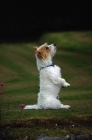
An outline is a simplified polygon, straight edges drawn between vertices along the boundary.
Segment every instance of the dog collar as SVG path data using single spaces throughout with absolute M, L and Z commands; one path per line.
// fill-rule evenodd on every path
M 47 67 L 53 66 L 54 68 L 54 65 L 52 64 L 50 65 L 48 65 L 44 67 L 41 67 L 40 70 L 41 70 Z

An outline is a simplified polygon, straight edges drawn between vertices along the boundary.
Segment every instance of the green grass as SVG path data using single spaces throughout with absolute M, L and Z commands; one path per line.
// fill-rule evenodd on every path
M 2 105 L 2 125 L 7 133 L 9 133 L 9 137 L 14 134 L 24 136 L 28 135 L 34 139 L 38 136 L 44 133 L 51 136 L 58 136 L 65 135 L 73 133 L 86 134 L 84 135 L 90 134 L 92 130 L 90 128 L 92 120 L 88 118 L 92 118 L 92 31 L 88 31 L 84 32 L 68 32 L 48 33 L 43 35 L 36 44 L 41 44 L 45 42 L 52 43 L 57 43 L 57 52 L 54 58 L 54 64 L 60 65 L 62 72 L 62 76 L 72 85 L 68 88 L 63 88 L 60 92 L 59 97 L 63 104 L 68 104 L 72 107 L 68 110 L 63 109 L 55 110 L 21 110 L 20 105 L 21 103 L 28 104 L 36 104 L 37 100 L 37 94 L 39 91 L 39 74 L 37 70 L 35 56 L 33 47 L 37 45 L 33 44 L 24 43 L 6 44 L 0 44 L 0 81 L 5 83 L 5 87 L 0 87 L 0 91 L 3 91 L 3 93 L 0 97 L 0 105 Z M 74 127 L 72 127 L 72 124 L 78 124 Z M 55 126 L 56 123 L 58 123 L 58 127 Z M 63 125 L 59 122 L 64 122 Z M 83 123 L 87 125 L 85 127 Z M 54 119 L 54 124 L 52 123 Z M 81 125 L 81 121 L 83 122 Z M 67 121 L 67 126 L 66 124 Z

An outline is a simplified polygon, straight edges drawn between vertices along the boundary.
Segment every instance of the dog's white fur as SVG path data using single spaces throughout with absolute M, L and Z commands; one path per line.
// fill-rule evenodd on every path
M 50 66 L 52 63 L 52 58 L 56 52 L 56 45 L 53 44 L 49 45 L 46 43 L 37 48 L 36 49 L 35 53 L 37 61 L 37 67 L 39 71 L 40 75 L 40 92 L 38 94 L 38 101 L 36 105 L 26 105 L 24 109 L 56 109 L 65 108 L 67 109 L 71 107 L 68 105 L 64 105 L 59 101 L 61 100 L 57 99 L 58 95 L 60 91 L 60 89 L 63 85 L 63 87 L 67 87 L 71 85 L 65 81 L 66 80 L 61 77 L 61 75 L 60 68 L 58 66 L 54 65 L 55 66 Z

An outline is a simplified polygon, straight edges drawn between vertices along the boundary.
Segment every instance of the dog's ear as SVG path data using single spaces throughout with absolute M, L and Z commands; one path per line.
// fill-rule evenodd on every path
M 36 50 L 35 53 L 39 59 L 42 59 L 42 53 L 40 51 Z
M 37 47 L 32 47 L 37 50 L 39 48 Z
M 35 53 L 40 60 L 42 58 L 42 54 L 38 49 L 38 47 L 32 47 L 36 49 L 35 52 Z
M 45 46 L 49 45 L 46 43 L 48 42 L 44 43 Z

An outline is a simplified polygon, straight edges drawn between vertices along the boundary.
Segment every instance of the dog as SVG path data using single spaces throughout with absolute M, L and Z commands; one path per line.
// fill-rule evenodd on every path
M 61 109 L 63 108 L 68 109 L 71 107 L 68 105 L 63 105 L 58 98 L 57 98 L 60 91 L 61 87 L 67 87 L 71 85 L 65 81 L 66 80 L 61 77 L 60 67 L 56 65 L 53 65 L 52 60 L 52 59 L 56 52 L 56 44 L 53 44 L 49 45 L 46 43 L 44 44 L 39 47 L 35 47 L 36 51 L 35 49 L 35 54 L 37 62 L 37 67 L 40 74 L 40 90 L 38 94 L 38 99 L 37 104 L 33 105 L 27 105 L 23 108 L 26 109 Z

